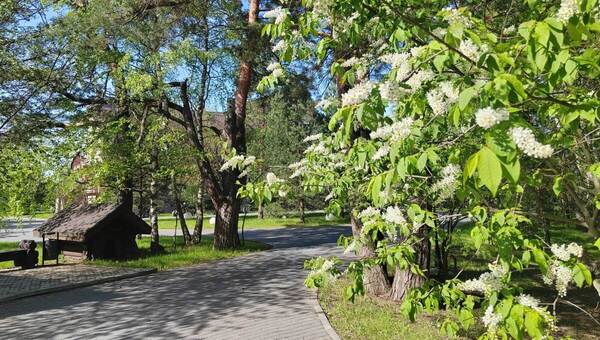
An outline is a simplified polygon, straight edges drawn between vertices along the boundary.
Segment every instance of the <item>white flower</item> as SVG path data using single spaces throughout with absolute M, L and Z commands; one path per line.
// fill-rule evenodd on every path
M 496 292 L 500 290 L 504 287 L 502 280 L 507 273 L 503 266 L 496 264 L 489 264 L 490 272 L 482 273 L 479 278 L 475 279 L 471 279 L 464 282 L 459 286 L 459 289 L 470 292 L 480 292 L 485 294 L 486 296 L 493 292 Z
M 503 320 L 502 316 L 500 314 L 494 313 L 494 307 L 493 305 L 489 305 L 485 312 L 483 318 L 482 316 L 482 321 L 488 330 L 489 332 L 494 333 L 496 329 L 498 324 Z
M 391 125 L 385 125 L 379 128 L 375 131 L 371 132 L 370 137 L 372 139 L 380 139 L 385 140 L 389 139 L 393 143 L 401 141 L 410 135 L 411 130 L 414 123 L 414 119 L 407 117 L 400 121 L 396 122 Z
M 432 33 L 433 35 L 439 38 L 443 38 L 446 34 L 447 33 L 447 29 L 440 27 L 437 28 L 432 31 Z
M 247 156 L 242 163 L 242 166 L 246 167 L 254 163 L 256 159 L 256 157 L 254 156 Z
M 383 216 L 383 217 L 386 222 L 398 225 L 402 225 L 406 223 L 406 221 L 404 217 L 403 216 L 402 211 L 399 207 L 395 206 L 388 206 Z
M 503 29 L 503 34 L 506 35 L 510 35 L 516 32 L 516 26 L 515 28 L 514 24 Z
M 413 47 L 410 49 L 410 53 L 412 57 L 417 58 L 420 56 L 427 47 L 428 46 L 422 45 L 424 46 L 419 46 Z
M 215 225 L 216 221 L 216 218 L 215 217 L 211 217 L 209 220 L 209 224 L 211 225 Z
M 309 142 L 316 141 L 321 139 L 323 135 L 322 133 L 317 133 L 319 134 L 315 134 L 305 137 L 307 138 L 304 138 L 303 142 Z
M 417 91 L 422 85 L 423 83 L 428 81 L 432 79 L 434 76 L 433 72 L 432 72 L 428 70 L 422 70 L 411 76 L 406 82 L 411 88 L 413 92 Z
M 284 75 L 284 71 L 280 63 L 276 62 L 273 62 L 268 65 L 267 70 L 272 73 L 272 74 L 275 78 L 279 78 Z
M 281 7 L 277 7 L 272 10 L 268 11 L 264 13 L 264 18 L 271 19 L 275 19 L 275 24 L 279 24 L 283 22 L 287 17 L 288 13 L 289 12 Z
M 278 191 L 278 196 L 284 198 L 287 196 L 287 191 L 280 189 Z
M 371 93 L 375 85 L 372 81 L 368 81 L 359 84 L 354 87 L 347 92 L 342 95 L 342 106 L 349 106 L 361 103 L 367 99 Z
M 396 101 L 400 98 L 401 90 L 401 89 L 398 83 L 392 80 L 389 80 L 379 85 L 379 89 L 380 93 L 382 99 L 389 101 Z
M 550 145 L 545 145 L 537 142 L 533 133 L 530 129 L 521 127 L 514 127 L 509 130 L 509 133 L 517 146 L 520 149 L 529 156 L 536 158 L 547 158 L 551 156 L 554 151 Z
M 450 104 L 452 104 L 458 101 L 460 93 L 459 94 L 459 89 L 455 87 L 454 86 L 450 81 L 445 81 L 441 83 L 440 82 L 440 87 L 439 87 L 442 93 L 446 96 L 447 100 Z
M 323 141 L 318 142 L 320 143 L 314 144 L 313 144 L 307 148 L 304 152 L 305 153 L 312 153 L 317 154 L 324 155 L 328 153 L 327 149 Z
M 220 171 L 224 171 L 228 169 L 233 169 L 238 168 L 238 166 L 244 162 L 244 156 L 242 155 L 235 155 L 232 157 L 224 163 L 220 169 Z
M 564 245 L 551 244 L 551 251 L 558 259 L 562 261 L 566 261 L 570 260 L 572 256 L 579 258 L 583 255 L 583 248 L 579 245 L 575 243 L 571 243 L 568 245 Z
M 571 17 L 579 13 L 579 8 L 577 0 L 563 0 L 559 9 L 556 15 L 556 18 L 563 22 L 568 22 Z
M 381 213 L 379 209 L 371 207 L 368 207 L 360 212 L 358 215 L 358 217 L 362 220 L 367 220 L 372 219 L 376 217 L 380 217 L 381 215 Z
M 335 105 L 335 101 L 331 99 L 323 99 L 316 104 L 315 108 L 325 110 L 327 110 L 334 105 Z
M 502 108 L 498 109 L 495 109 L 491 107 L 485 107 L 487 108 L 480 109 L 475 113 L 476 123 L 479 126 L 485 129 L 488 129 L 497 124 L 501 122 L 509 119 L 509 113 L 506 109 Z
M 285 40 L 280 40 L 273 46 L 272 51 L 276 53 L 281 52 L 282 52 L 287 49 L 288 46 Z
M 360 58 L 354 56 L 349 59 L 345 60 L 341 65 L 342 67 L 349 68 L 353 66 L 362 62 L 364 61 Z
M 522 294 L 517 297 L 517 300 L 519 304 L 533 309 L 536 310 L 539 308 L 539 300 L 529 295 L 525 294 Z
M 437 193 L 438 197 L 435 202 L 436 205 L 454 196 L 454 194 L 458 186 L 458 177 L 460 174 L 460 167 L 454 164 L 450 164 L 443 168 L 441 172 L 442 178 L 431 186 L 430 192 Z
M 444 94 L 438 89 L 433 89 L 428 92 L 426 96 L 428 103 L 432 110 L 435 115 L 439 115 L 443 114 L 447 111 L 448 107 L 447 103 L 446 103 Z
M 481 52 L 478 46 L 475 45 L 472 41 L 468 40 L 463 40 L 460 44 L 458 50 L 463 54 L 473 61 L 477 62 L 481 56 Z
M 571 268 L 564 266 L 561 262 L 554 260 L 550 265 L 548 270 L 546 274 L 543 278 L 544 283 L 548 285 L 554 284 L 559 296 L 562 297 L 566 296 L 567 290 L 573 274 Z
M 385 144 L 379 148 L 373 156 L 372 159 L 374 160 L 378 160 L 388 155 L 390 151 L 390 149 L 389 145 Z
M 266 180 L 267 186 L 271 186 L 281 181 L 274 173 L 270 172 L 266 174 Z
M 450 25 L 457 24 L 461 25 L 467 28 L 471 26 L 471 23 L 468 17 L 464 16 L 459 8 L 451 8 L 447 10 L 448 12 L 446 19 L 446 20 Z
M 395 53 L 391 54 L 387 54 L 380 57 L 379 59 L 384 62 L 390 64 L 392 68 L 396 69 L 396 78 L 394 78 L 398 81 L 403 81 L 409 75 L 411 71 L 410 62 L 410 55 L 407 53 Z

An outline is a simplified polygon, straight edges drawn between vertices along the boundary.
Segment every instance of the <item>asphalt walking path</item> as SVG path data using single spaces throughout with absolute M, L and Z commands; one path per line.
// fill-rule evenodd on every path
M 321 255 L 342 255 L 335 243 L 341 233 L 350 234 L 349 228 L 337 227 L 287 228 L 247 231 L 246 238 L 271 243 L 274 249 L 242 257 L 199 265 L 98 285 L 28 298 L 0 304 L 0 339 L 236 339 L 330 339 L 331 337 L 316 310 L 314 298 L 303 285 L 306 274 L 302 267 L 304 259 Z

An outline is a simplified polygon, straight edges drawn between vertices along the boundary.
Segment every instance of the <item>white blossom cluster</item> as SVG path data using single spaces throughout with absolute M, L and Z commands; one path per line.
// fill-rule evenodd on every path
M 553 331 L 556 329 L 555 320 L 550 313 L 540 306 L 539 300 L 532 296 L 527 294 L 520 294 L 517 298 L 517 302 L 521 305 L 532 309 L 537 312 L 541 314 L 548 326 L 550 326 Z
M 307 169 L 307 165 L 308 161 L 306 159 L 302 159 L 301 161 L 293 163 L 288 166 L 289 170 L 290 169 L 294 171 L 290 177 L 291 179 L 302 176 L 302 175 L 306 173 Z
M 318 142 L 320 143 L 313 144 L 307 148 L 304 152 L 306 154 L 310 153 L 319 154 L 323 154 L 327 153 L 327 150 L 323 142 Z
M 401 120 L 390 125 L 385 125 L 379 128 L 375 131 L 371 132 L 370 137 L 372 139 L 390 140 L 393 143 L 399 142 L 401 141 L 410 135 L 414 121 L 411 117 L 406 117 Z
M 374 160 L 379 160 L 383 158 L 388 155 L 390 151 L 390 147 L 388 144 L 384 144 L 376 151 L 372 158 Z
M 551 246 L 551 251 L 558 259 L 562 261 L 566 261 L 570 260 L 572 256 L 579 258 L 583 256 L 583 248 L 579 245 L 575 243 L 570 243 L 569 245 L 561 244 L 563 245 L 553 244 Z
M 450 25 L 458 24 L 468 28 L 469 26 L 470 28 L 472 24 L 469 18 L 464 15 L 459 8 L 449 8 L 451 9 L 447 9 L 447 13 L 446 20 Z
M 485 273 L 481 274 L 479 278 L 475 279 L 471 279 L 464 282 L 460 284 L 459 289 L 470 292 L 478 292 L 483 293 L 487 295 L 493 292 L 501 290 L 504 286 L 502 280 L 508 272 L 504 268 L 503 266 L 496 264 L 489 264 L 490 271 Z
M 544 283 L 548 285 L 554 285 L 560 297 L 566 296 L 568 286 L 572 279 L 573 273 L 571 269 L 560 262 L 555 260 L 550 265 L 548 270 L 546 274 L 543 278 Z
M 423 46 L 417 46 L 413 47 L 410 49 L 410 53 L 412 57 L 417 58 L 427 49 L 427 46 L 425 45 L 421 45 Z
M 279 24 L 283 22 L 284 22 L 288 15 L 288 11 L 287 10 L 282 8 L 283 7 L 277 7 L 273 9 L 264 13 L 264 18 L 269 19 L 275 19 L 275 24 Z
M 304 138 L 303 142 L 310 142 L 317 141 L 321 139 L 323 135 L 322 133 L 320 133 L 316 134 L 310 135 L 305 138 Z
M 494 307 L 493 305 L 489 305 L 485 312 L 483 318 L 482 316 L 482 321 L 490 333 L 495 333 L 496 330 L 498 325 L 503 319 L 502 315 L 494 312 Z
M 459 93 L 458 89 L 453 86 L 451 82 L 447 81 L 441 83 L 439 87 L 428 92 L 426 96 L 428 103 L 435 115 L 440 115 L 446 113 L 451 105 L 458 101 Z
M 272 74 L 275 78 L 279 78 L 284 75 L 284 71 L 280 63 L 276 62 L 272 62 L 267 66 L 267 70 L 272 73 Z
M 467 57 L 473 61 L 477 62 L 481 56 L 481 55 L 485 50 L 486 49 L 481 49 L 470 40 L 463 40 L 460 44 L 458 50 Z
M 554 151 L 550 145 L 546 145 L 539 143 L 536 139 L 531 129 L 520 127 L 515 127 L 510 129 L 509 133 L 517 146 L 520 149 L 529 156 L 536 158 L 546 158 L 550 157 Z
M 478 110 L 475 115 L 476 124 L 484 129 L 488 129 L 497 124 L 501 122 L 509 119 L 509 112 L 503 108 L 495 109 L 491 107 L 487 107 Z
M 315 108 L 324 110 L 328 110 L 330 108 L 335 106 L 336 105 L 336 101 L 334 99 L 330 98 L 327 98 L 320 101 L 316 104 Z
M 563 0 L 559 9 L 556 15 L 556 18 L 563 22 L 568 22 L 570 18 L 578 13 L 579 11 L 578 1 L 576 0 Z
M 234 155 L 221 166 L 220 171 L 225 171 L 229 169 L 236 169 L 243 170 L 247 167 L 254 163 L 256 159 L 254 156 L 236 155 Z
M 399 225 L 403 225 L 406 224 L 406 220 L 403 215 L 402 210 L 397 206 L 389 206 L 383 214 L 383 219 L 387 222 L 393 224 Z
M 359 104 L 366 100 L 371 93 L 375 85 L 372 81 L 367 81 L 357 85 L 342 95 L 342 106 L 349 106 Z
M 379 209 L 372 207 L 367 207 L 367 208 L 363 210 L 358 214 L 358 218 L 359 218 L 364 222 L 370 220 L 372 220 L 381 216 L 381 212 Z
M 458 186 L 458 178 L 461 172 L 460 167 L 455 164 L 450 164 L 442 169 L 441 174 L 442 178 L 431 186 L 430 192 L 437 193 L 438 198 L 436 200 L 435 204 L 438 204 L 454 196 L 454 194 Z
M 363 63 L 365 61 L 361 58 L 359 58 L 354 56 L 344 61 L 341 65 L 342 67 L 349 68 L 354 66 L 355 65 Z
M 402 81 L 409 75 L 411 71 L 410 60 L 410 54 L 406 53 L 394 53 L 390 54 L 386 54 L 378 58 L 382 61 L 389 64 L 396 70 L 396 81 Z
M 392 80 L 387 80 L 379 85 L 379 91 L 382 99 L 386 100 L 390 102 L 394 102 L 399 100 L 402 93 L 402 89 L 396 81 Z
M 266 175 L 266 183 L 269 187 L 283 182 L 283 180 L 277 177 L 274 173 L 270 172 L 269 171 Z
M 406 84 L 410 86 L 412 91 L 413 92 L 418 91 L 416 90 L 420 89 L 423 84 L 424 83 L 432 79 L 434 76 L 433 72 L 429 70 L 422 70 L 414 74 L 407 80 Z
M 272 51 L 276 53 L 280 53 L 284 51 L 288 48 L 288 45 L 286 41 L 282 39 L 283 40 L 279 40 L 272 48 Z

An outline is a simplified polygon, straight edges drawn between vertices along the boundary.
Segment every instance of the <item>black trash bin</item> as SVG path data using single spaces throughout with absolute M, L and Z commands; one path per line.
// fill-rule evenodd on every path
M 59 245 L 58 240 L 54 239 L 46 239 L 45 242 L 44 256 L 44 260 L 55 260 L 58 258 L 59 252 Z

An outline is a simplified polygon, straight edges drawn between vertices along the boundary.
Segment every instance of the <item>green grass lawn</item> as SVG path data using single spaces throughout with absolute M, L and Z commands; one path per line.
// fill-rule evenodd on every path
M 212 237 L 203 236 L 201 244 L 187 247 L 183 246 L 183 238 L 178 236 L 176 248 L 173 248 L 173 237 L 169 236 L 160 236 L 160 243 L 165 249 L 165 254 L 153 255 L 149 253 L 150 243 L 150 237 L 145 237 L 137 240 L 140 249 L 142 253 L 139 258 L 125 261 L 98 260 L 90 261 L 86 261 L 86 263 L 95 265 L 140 268 L 156 268 L 159 270 L 164 270 L 206 262 L 242 256 L 254 252 L 269 249 L 269 245 L 256 241 L 246 240 L 244 245 L 240 249 L 232 250 L 214 250 L 212 247 Z
M 263 229 L 267 229 L 285 227 L 310 227 L 327 226 L 345 224 L 349 223 L 349 218 L 336 218 L 330 221 L 327 221 L 324 214 L 320 213 L 315 213 L 306 215 L 304 224 L 301 223 L 299 217 L 296 215 L 292 215 L 286 218 L 276 217 L 278 218 L 271 217 L 260 219 L 255 216 L 247 216 L 244 221 L 243 215 L 240 215 L 239 228 L 241 229 L 243 223 L 245 229 L 254 229 L 258 228 Z M 159 229 L 174 229 L 176 220 L 173 218 L 164 217 L 159 219 Z M 209 223 L 209 218 L 205 218 L 204 220 L 203 229 L 210 230 L 215 227 Z M 186 219 L 186 224 L 190 229 L 194 227 L 195 223 L 195 218 L 190 219 Z
M 438 332 L 440 322 L 443 317 L 443 312 L 438 312 L 431 316 L 423 313 L 414 324 L 400 314 L 400 305 L 367 297 L 359 297 L 354 304 L 345 299 L 343 291 L 349 284 L 349 280 L 343 277 L 319 291 L 319 300 L 332 325 L 343 339 L 438 339 L 443 338 Z M 492 247 L 483 247 L 477 252 L 470 235 L 471 225 L 465 225 L 456 230 L 453 237 L 451 256 L 456 258 L 457 266 L 456 270 L 465 270 L 461 278 L 475 277 L 487 270 L 487 266 L 494 253 Z M 587 316 L 573 307 L 560 304 L 558 316 L 559 336 L 577 339 L 600 339 L 600 328 Z M 576 242 L 584 246 L 586 260 L 600 260 L 600 252 L 593 244 L 595 240 L 582 230 L 572 227 L 554 226 L 551 230 L 551 243 L 565 243 Z M 524 289 L 526 293 L 536 296 L 543 302 L 552 302 L 556 292 L 543 284 L 541 276 L 536 268 L 518 273 L 513 273 L 513 282 Z M 571 287 L 568 292 L 567 299 L 591 312 L 596 318 L 600 318 L 600 314 L 598 294 L 593 287 L 579 289 Z M 482 329 L 476 329 L 461 335 L 467 338 L 476 338 L 476 333 Z M 451 260 L 451 270 L 454 270 Z

